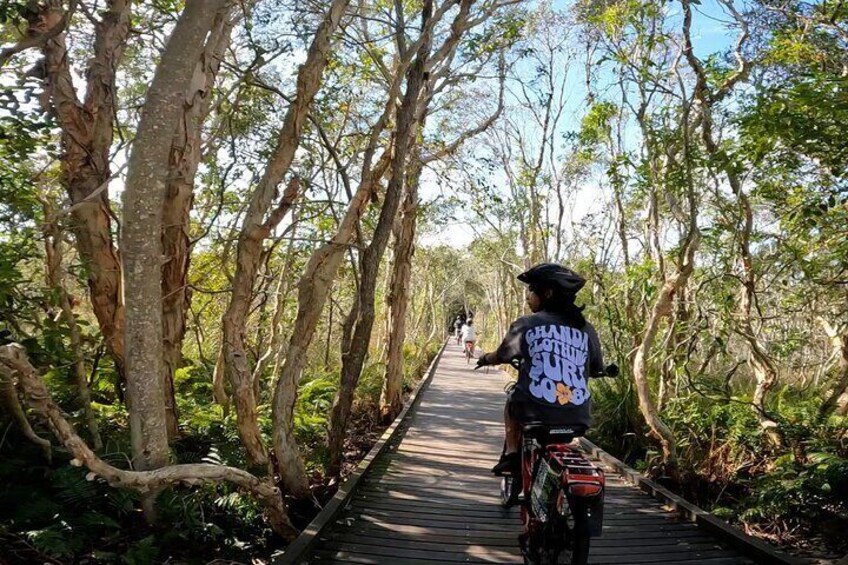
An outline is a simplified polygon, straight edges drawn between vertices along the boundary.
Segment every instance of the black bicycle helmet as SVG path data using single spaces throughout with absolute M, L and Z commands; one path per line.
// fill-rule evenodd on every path
M 531 268 L 518 276 L 518 280 L 528 285 L 541 284 L 553 284 L 560 287 L 566 292 L 577 293 L 586 283 L 585 279 L 575 272 L 556 263 L 541 263 Z

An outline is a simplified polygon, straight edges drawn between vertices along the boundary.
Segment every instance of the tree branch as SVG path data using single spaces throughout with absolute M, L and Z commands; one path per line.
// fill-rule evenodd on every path
M 0 346 L 0 373 L 9 378 L 20 389 L 27 404 L 35 413 L 46 420 L 55 435 L 65 446 L 74 457 L 71 463 L 76 466 L 85 466 L 90 472 L 87 478 L 91 480 L 98 476 L 104 479 L 111 487 L 131 489 L 143 494 L 182 484 L 192 486 L 207 482 L 215 483 L 228 482 L 248 492 L 265 506 L 270 521 L 276 532 L 286 539 L 292 539 L 297 535 L 297 531 L 288 519 L 279 489 L 269 481 L 265 481 L 241 469 L 228 466 L 209 464 L 183 464 L 167 466 L 148 471 L 133 471 L 116 468 L 98 457 L 79 436 L 52 398 L 43 381 L 29 361 L 22 346 L 14 344 Z

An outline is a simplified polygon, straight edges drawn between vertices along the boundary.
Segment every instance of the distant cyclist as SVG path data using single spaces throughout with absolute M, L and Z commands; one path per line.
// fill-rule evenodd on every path
M 461 330 L 463 326 L 463 322 L 461 316 L 457 316 L 454 325 L 454 335 L 458 346 L 460 344 L 461 336 Z
M 461 327 L 461 339 L 464 346 L 464 350 L 469 351 L 473 355 L 476 338 L 476 333 L 475 328 L 473 325 L 473 320 L 469 318 L 465 324 Z

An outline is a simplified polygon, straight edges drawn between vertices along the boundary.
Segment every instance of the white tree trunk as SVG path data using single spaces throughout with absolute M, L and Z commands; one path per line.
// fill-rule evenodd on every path
M 134 467 L 140 470 L 156 469 L 168 463 L 168 440 L 162 375 L 163 369 L 161 267 L 163 261 L 161 236 L 162 230 L 162 210 L 165 194 L 171 141 L 192 74 L 216 15 L 226 5 L 226 0 L 189 0 L 170 37 L 146 96 L 136 137 L 129 159 L 126 186 L 123 196 L 123 226 L 122 240 L 125 308 L 125 338 L 127 394 Z M 152 495 L 144 506 L 150 518 L 152 511 Z

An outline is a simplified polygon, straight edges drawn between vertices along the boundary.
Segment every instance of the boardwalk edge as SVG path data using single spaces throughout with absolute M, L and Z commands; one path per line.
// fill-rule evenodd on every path
M 348 501 L 353 494 L 357 485 L 378 458 L 386 449 L 400 430 L 400 424 L 406 420 L 411 410 L 420 401 L 420 395 L 431 381 L 448 341 L 446 340 L 430 364 L 425 374 L 414 389 L 404 407 L 346 481 L 341 485 L 333 497 L 292 543 L 288 546 L 283 554 L 270 562 L 274 565 L 297 565 L 312 548 L 325 528 L 333 523 L 334 519 L 340 511 L 344 509 Z
M 745 533 L 656 483 L 608 453 L 587 439 L 582 437 L 579 440 L 582 448 L 598 459 L 612 467 L 629 482 L 669 507 L 675 512 L 703 528 L 734 547 L 744 554 L 760 563 L 772 565 L 803 565 L 809 562 L 793 556 Z

